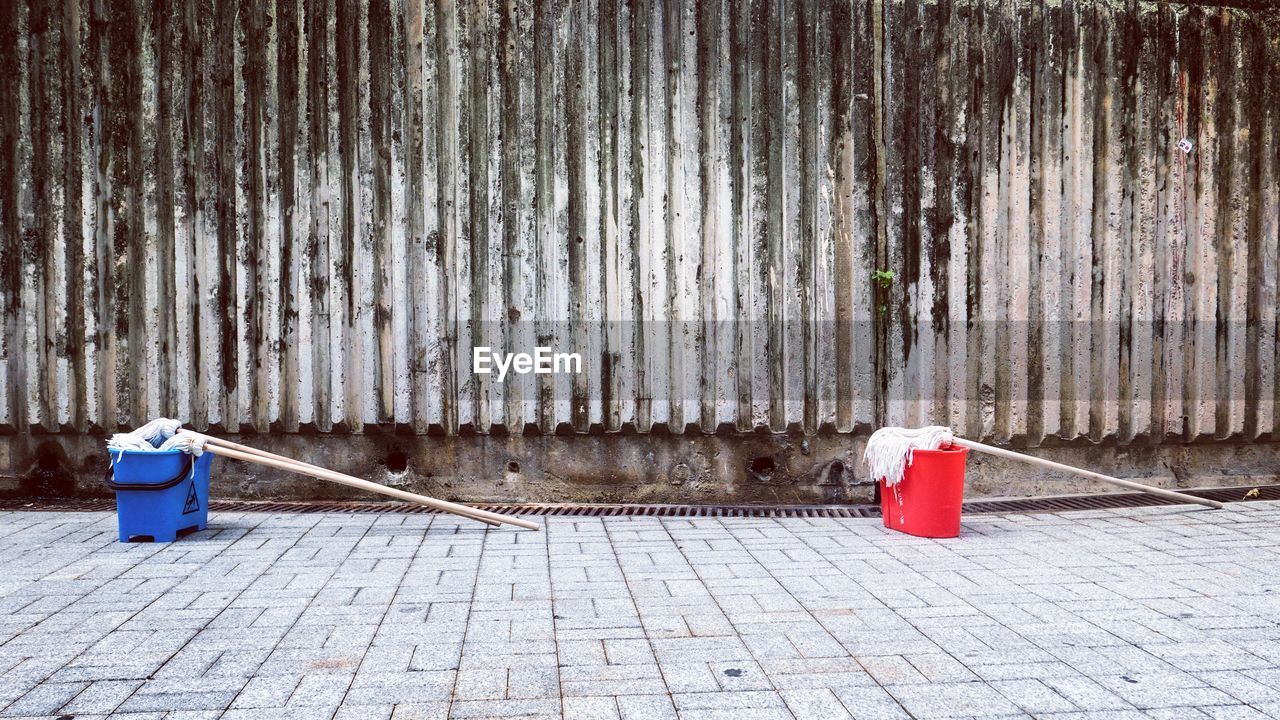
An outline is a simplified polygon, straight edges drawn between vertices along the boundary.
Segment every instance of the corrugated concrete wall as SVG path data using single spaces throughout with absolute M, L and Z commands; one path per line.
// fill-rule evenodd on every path
M 1145 3 L 1024 3 L 995 6 L 963 3 L 889 3 L 886 11 L 885 222 L 885 263 L 907 275 L 890 293 L 895 313 L 884 336 L 890 419 L 895 423 L 946 422 L 974 436 L 1025 437 L 1032 445 L 1046 437 L 1277 438 L 1277 244 L 1280 233 L 1280 86 L 1272 79 L 1280 68 L 1280 33 L 1271 14 L 1219 7 Z M 1184 137 L 1193 143 L 1189 154 L 1176 149 Z
M 1277 285 L 1280 280 L 1280 24 L 1265 4 L 956 0 L 555 1 L 307 0 L 148 2 L 133 0 L 0 2 L 0 426 L 11 431 L 113 429 L 165 414 L 224 431 L 361 430 L 372 423 L 452 433 L 538 425 L 545 431 L 753 428 L 856 431 L 884 424 L 949 423 L 973 438 L 1277 439 Z M 587 371 L 577 376 L 528 376 L 501 384 L 469 370 L 473 345 L 524 351 L 537 343 L 582 353 Z

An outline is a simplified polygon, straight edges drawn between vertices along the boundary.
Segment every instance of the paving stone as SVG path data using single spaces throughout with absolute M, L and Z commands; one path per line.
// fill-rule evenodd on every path
M 838 720 L 853 717 L 834 692 L 828 689 L 818 689 L 816 690 L 785 690 L 780 693 L 788 709 L 798 718 L 827 718 L 831 720 Z
M 662 694 L 651 695 L 630 695 L 617 697 L 617 702 L 622 720 L 676 720 L 677 714 L 671 696 Z
M 1089 712 L 1097 712 L 1117 710 L 1128 711 L 1135 709 L 1132 705 L 1090 678 L 1078 675 L 1054 678 L 1042 678 L 1042 682 L 1082 710 Z
M 892 655 L 888 656 L 860 656 L 858 660 L 869 674 L 880 684 L 887 685 L 926 683 L 930 681 L 911 663 L 904 656 Z
M 1154 720 L 1203 720 L 1212 717 L 1203 710 L 1196 708 L 1181 707 L 1177 708 L 1167 708 L 1149 709 L 1143 712 L 1143 715 Z
M 1203 683 L 1191 675 L 1184 673 L 1153 673 L 1131 672 L 1123 675 L 1110 675 L 1097 678 L 1099 683 L 1137 708 L 1143 709 L 1233 704 L 1239 701 L 1226 693 Z
M 1256 709 L 1273 718 L 1280 718 L 1280 703 L 1264 703 L 1254 706 Z
M 717 692 L 722 688 L 715 675 L 710 663 L 700 662 L 681 662 L 679 663 L 667 663 L 661 666 L 661 675 L 665 682 L 666 689 L 674 693 Z
M 393 720 L 445 720 L 449 714 L 449 704 L 444 702 L 435 703 L 404 703 L 395 705 L 391 716 Z
M 453 691 L 454 698 L 460 700 L 503 699 L 506 695 L 509 668 L 475 667 L 476 668 L 465 668 L 458 672 Z
M 905 656 L 905 660 L 930 682 L 966 682 L 979 679 L 970 669 L 950 655 L 945 653 L 930 653 L 928 654 L 913 654 Z
M 601 640 L 592 639 L 590 640 L 563 640 L 558 643 L 558 650 L 560 662 L 566 665 L 602 665 L 608 662 L 605 655 L 604 644 Z M 649 662 L 653 662 L 651 652 Z
M 763 671 L 778 690 L 829 689 L 833 690 L 850 687 L 864 687 L 877 685 L 876 681 L 862 667 L 854 658 L 819 658 L 805 659 L 763 660 L 761 664 Z
M 584 696 L 635 695 L 666 693 L 668 690 L 658 665 L 607 665 L 605 666 L 571 666 L 559 668 L 559 673 L 561 694 L 566 697 Z
M 1024 711 L 1034 715 L 1058 712 L 1069 712 L 1077 710 L 1075 705 L 1039 680 L 1026 679 L 1024 680 L 1006 680 L 993 682 L 989 685 Z
M 232 702 L 232 708 L 237 709 L 270 708 L 284 707 L 302 680 L 301 674 L 281 674 L 250 678 Z
M 342 702 L 352 680 L 352 676 L 344 677 L 328 674 L 305 675 L 289 699 L 288 708 L 298 707 L 317 708 L 333 707 L 335 710 Z
M 522 699 L 553 698 L 560 697 L 559 671 L 554 668 L 530 668 L 522 667 L 509 670 L 506 697 L 510 699 Z
M 715 710 L 750 710 L 786 707 L 779 693 L 771 691 L 730 691 L 725 692 L 691 693 L 673 693 L 672 698 L 677 709 L 682 716 L 689 711 L 714 709 Z
M 952 683 L 897 685 L 886 687 L 902 707 L 916 718 L 940 718 L 967 717 L 983 715 L 1020 715 L 1020 709 L 991 686 L 978 682 Z
M 603 641 L 603 650 L 608 663 L 625 665 L 654 663 L 654 656 L 647 639 L 608 639 Z
M 358 704 L 398 704 L 434 703 L 448 701 L 454 687 L 455 673 L 450 671 L 410 671 L 401 673 L 382 673 L 375 675 L 357 674 L 346 694 L 346 702 Z
M 521 717 L 534 715 L 559 716 L 561 712 L 561 699 L 550 699 L 518 700 L 504 700 L 454 701 L 449 709 L 449 718 L 488 718 Z
M 139 691 L 130 697 L 120 706 L 120 710 L 127 712 L 164 712 L 190 710 L 222 710 L 228 708 L 236 696 L 236 691 L 222 691 L 204 692 L 190 691 L 166 693 L 153 693 Z
M 1204 707 L 1201 711 L 1216 720 L 1265 720 L 1274 717 L 1257 708 L 1241 704 Z
M 80 716 L 99 714 L 104 715 L 110 714 L 144 683 L 140 680 L 100 680 L 92 683 L 59 709 L 59 713 Z
M 1280 703 L 1280 673 L 1262 674 L 1257 678 L 1239 672 L 1215 671 L 1216 672 L 1197 673 L 1196 677 L 1207 684 L 1230 695 L 1242 703 L 1257 706 L 1267 703 Z
M 570 697 L 564 698 L 563 707 L 563 713 L 565 720 L 620 720 L 621 716 L 617 701 L 614 697 L 608 696 L 604 697 Z
M 867 718 L 867 720 L 905 720 L 911 717 L 893 697 L 884 689 L 877 685 L 870 687 L 853 687 L 834 689 L 833 693 L 840 699 L 841 703 L 859 718 Z
M 9 716 L 31 716 L 52 715 L 88 687 L 88 683 L 46 683 L 38 685 L 4 708 L 3 714 Z
M 795 720 L 795 716 L 785 708 L 733 708 L 727 709 L 709 708 L 707 709 L 694 709 L 680 712 L 680 720 Z
M 387 720 L 392 717 L 395 706 L 388 704 L 359 704 L 347 703 L 339 707 L 332 720 Z

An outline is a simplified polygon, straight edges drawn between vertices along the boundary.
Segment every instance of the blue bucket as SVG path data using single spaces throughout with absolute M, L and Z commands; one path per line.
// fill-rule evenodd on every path
M 105 482 L 116 494 L 119 537 L 121 542 L 145 541 L 173 542 L 180 534 L 205 529 L 207 525 L 210 468 L 213 455 L 206 453 L 197 458 L 180 450 L 150 451 L 110 451 L 110 464 Z

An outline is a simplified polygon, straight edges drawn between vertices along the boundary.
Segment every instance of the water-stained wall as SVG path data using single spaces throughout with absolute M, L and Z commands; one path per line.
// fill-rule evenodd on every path
M 1280 59 L 1276 10 L 1210 4 L 1086 2 L 938 3 L 887 4 L 884 262 L 907 276 L 889 292 L 894 314 L 882 339 L 889 417 L 897 424 L 943 421 L 976 436 L 1023 437 L 1032 445 L 1048 437 L 1187 439 L 1277 437 L 1277 299 L 1280 196 L 1280 85 L 1273 81 Z
M 1277 438 L 1277 289 L 1280 273 L 1280 23 L 1265 3 L 941 0 L 568 1 L 294 0 L 245 1 L 33 0 L 0 4 L 0 429 L 109 430 L 165 414 L 224 431 L 361 430 L 372 424 L 427 432 L 684 430 L 863 430 L 883 424 L 948 423 L 970 436 L 1004 440 Z M 584 374 L 496 380 L 471 373 L 471 348 L 483 345 L 518 351 L 541 345 L 582 353 Z

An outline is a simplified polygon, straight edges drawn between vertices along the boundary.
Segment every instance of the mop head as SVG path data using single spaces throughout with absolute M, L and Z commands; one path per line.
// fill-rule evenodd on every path
M 906 467 L 912 463 L 914 451 L 918 449 L 935 450 L 952 444 L 953 436 L 950 428 L 942 426 L 929 426 L 917 429 L 895 427 L 879 428 L 869 439 L 863 455 L 873 481 L 884 479 L 889 486 L 895 486 L 902 480 Z
M 197 457 L 203 454 L 206 441 L 206 437 L 189 431 L 180 431 L 165 442 L 160 449 L 177 449 Z
M 179 420 L 164 418 L 159 418 L 146 424 L 131 432 L 114 434 L 107 442 L 108 449 L 113 451 L 130 450 L 147 451 L 151 452 L 168 449 L 164 447 L 165 443 L 173 438 L 183 423 Z

